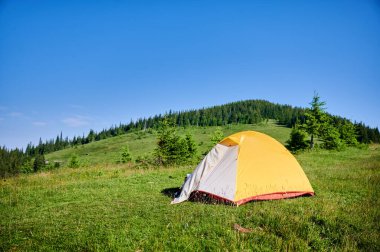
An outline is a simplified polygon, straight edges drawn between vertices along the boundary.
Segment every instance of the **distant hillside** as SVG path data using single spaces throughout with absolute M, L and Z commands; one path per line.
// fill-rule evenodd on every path
M 43 142 L 41 140 L 37 146 L 30 144 L 26 148 L 25 153 L 30 156 L 34 156 L 39 153 L 46 154 L 72 146 L 87 144 L 92 142 L 117 136 L 133 131 L 151 128 L 156 128 L 165 116 L 173 120 L 177 126 L 181 127 L 194 126 L 221 126 L 233 124 L 255 124 L 270 119 L 277 120 L 280 124 L 288 127 L 292 127 L 296 121 L 303 122 L 305 109 L 288 105 L 275 104 L 264 100 L 245 100 L 206 108 L 174 112 L 170 111 L 162 116 L 161 114 L 146 118 L 141 118 L 134 122 L 132 121 L 128 124 L 122 124 L 105 129 L 99 132 L 91 131 L 86 135 L 74 137 L 73 139 L 63 138 L 62 134 L 53 139 Z M 379 130 L 371 128 L 362 123 L 354 122 L 357 132 L 357 140 L 362 143 L 380 143 L 380 137 Z M 333 119 L 335 125 L 337 126 L 346 121 L 352 123 L 347 119 L 337 116 L 330 115 Z
M 212 107 L 186 111 L 174 112 L 170 111 L 163 115 L 156 115 L 152 117 L 132 121 L 128 124 L 122 124 L 105 129 L 99 132 L 92 130 L 86 135 L 75 137 L 71 139 L 63 138 L 62 133 L 55 138 L 44 142 L 40 141 L 38 145 L 28 144 L 26 151 L 18 149 L 10 150 L 5 147 L 0 147 L 0 177 L 6 176 L 19 173 L 25 167 L 34 167 L 31 163 L 36 157 L 71 147 L 77 148 L 88 144 L 113 137 L 125 135 L 127 133 L 140 132 L 147 129 L 157 129 L 164 118 L 168 118 L 173 121 L 175 125 L 181 128 L 215 126 L 229 126 L 241 125 L 245 128 L 270 120 L 275 120 L 278 124 L 283 125 L 289 128 L 297 122 L 302 123 L 305 119 L 305 109 L 288 105 L 281 105 L 262 100 L 246 100 Z M 354 125 L 358 142 L 363 143 L 380 143 L 380 134 L 378 128 L 371 128 L 362 123 L 352 122 L 347 119 L 337 116 L 329 115 L 332 126 L 339 130 L 339 134 L 343 134 L 344 125 Z M 44 160 L 41 159 L 37 161 L 43 164 Z
M 117 136 L 99 141 L 95 141 L 88 144 L 73 147 L 50 153 L 46 155 L 46 159 L 53 163 L 60 162 L 64 167 L 72 156 L 75 154 L 83 165 L 110 164 L 114 164 L 120 159 L 122 147 L 128 146 L 133 160 L 140 159 L 145 156 L 151 156 L 157 142 L 157 135 L 155 130 L 139 131 L 130 132 Z M 268 134 L 284 144 L 290 133 L 290 129 L 279 125 L 274 121 L 270 120 L 267 122 L 254 125 L 250 124 L 228 125 L 221 127 L 225 136 L 241 131 L 248 130 L 253 130 Z M 202 154 L 210 150 L 212 146 L 210 137 L 217 127 L 216 126 L 200 127 L 191 126 L 185 129 L 181 128 L 178 132 L 179 135 L 184 135 L 189 132 L 193 137 L 198 150 L 198 154 Z

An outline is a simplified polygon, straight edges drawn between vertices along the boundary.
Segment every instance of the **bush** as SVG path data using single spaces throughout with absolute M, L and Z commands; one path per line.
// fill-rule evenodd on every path
M 132 157 L 129 151 L 129 150 L 128 146 L 126 146 L 122 149 L 121 158 L 120 162 L 123 163 L 131 162 L 132 161 Z
M 142 156 L 137 156 L 135 160 L 136 166 L 140 168 L 147 168 L 151 166 L 155 165 L 153 160 L 152 159 L 149 155 L 140 155 Z
M 222 129 L 219 127 L 216 128 L 216 129 L 210 137 L 210 139 L 212 143 L 213 146 L 218 143 L 222 140 L 223 140 L 224 136 Z
M 32 161 L 30 158 L 24 162 L 21 167 L 21 172 L 24 173 L 32 173 L 34 170 L 34 162 L 32 162 Z
M 345 148 L 345 142 L 340 139 L 340 135 L 338 130 L 335 127 L 331 126 L 330 127 L 326 127 L 324 132 L 323 133 L 322 137 L 323 143 L 323 148 L 333 150 L 333 149 L 337 149 L 339 150 Z
M 365 150 L 369 149 L 369 145 L 364 143 L 359 143 L 356 147 L 360 149 Z
M 185 162 L 187 161 L 190 163 L 196 161 L 197 153 L 198 153 L 197 146 L 191 134 L 189 133 L 187 133 L 184 140 L 186 148 L 185 151 Z
M 72 155 L 70 159 L 68 167 L 69 166 L 71 168 L 76 168 L 80 167 L 80 163 L 79 158 L 77 155 Z
M 40 154 L 36 156 L 33 164 L 33 171 L 36 172 L 42 170 L 45 166 L 45 159 L 44 155 L 43 155 Z
M 294 152 L 305 149 L 309 146 L 309 142 L 306 140 L 307 134 L 306 132 L 301 130 L 296 127 L 294 127 L 291 132 L 290 137 L 290 139 L 286 142 L 287 144 L 286 146 L 290 151 Z
M 356 132 L 355 125 L 348 121 L 343 121 L 345 122 L 341 124 L 339 128 L 340 137 L 344 142 L 346 145 L 351 146 L 356 146 L 358 145 L 357 136 Z
M 188 133 L 185 138 L 180 137 L 177 133 L 173 123 L 166 119 L 161 123 L 158 133 L 158 139 L 157 146 L 154 152 L 155 163 L 159 165 L 164 165 L 183 164 L 192 161 L 196 155 L 196 145 L 193 140 L 191 135 Z

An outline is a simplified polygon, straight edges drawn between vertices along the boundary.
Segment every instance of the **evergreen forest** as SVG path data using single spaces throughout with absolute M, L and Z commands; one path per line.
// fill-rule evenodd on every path
M 264 100 L 245 100 L 206 108 L 175 112 L 171 111 L 166 113 L 136 120 L 126 124 L 115 125 L 97 132 L 91 129 L 87 135 L 76 136 L 71 139 L 67 137 L 63 138 L 62 132 L 54 139 L 44 141 L 40 138 L 39 144 L 35 145 L 29 143 L 25 150 L 21 149 L 7 149 L 5 146 L 0 148 L 0 177 L 4 177 L 13 175 L 23 172 L 29 172 L 32 168 L 35 172 L 44 167 L 42 160 L 45 154 L 71 147 L 105 139 L 124 134 L 128 132 L 150 129 L 159 129 L 160 125 L 165 118 L 172 121 L 174 126 L 179 127 L 183 127 L 194 126 L 198 127 L 215 126 L 222 126 L 232 124 L 257 124 L 270 119 L 276 120 L 279 124 L 290 128 L 305 123 L 307 118 L 307 109 L 288 105 L 275 104 Z M 374 143 L 380 143 L 380 134 L 378 128 L 372 128 L 361 122 L 354 122 L 342 117 L 326 113 L 332 127 L 337 129 L 343 135 L 347 127 L 354 130 L 356 141 L 363 144 Z

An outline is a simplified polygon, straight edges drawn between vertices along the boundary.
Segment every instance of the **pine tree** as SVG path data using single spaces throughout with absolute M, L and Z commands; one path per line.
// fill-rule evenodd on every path
M 323 130 L 324 130 L 322 134 L 320 135 L 323 140 L 323 144 L 322 147 L 326 149 L 340 149 L 345 147 L 345 143 L 340 139 L 340 135 L 338 129 L 332 125 L 328 124 L 330 125 L 325 126 Z
M 35 158 L 33 165 L 33 169 L 35 173 L 36 172 L 42 170 L 45 166 L 45 158 L 43 154 L 38 154 Z
M 189 133 L 187 133 L 185 137 L 186 147 L 186 159 L 190 160 L 190 161 L 196 157 L 197 153 L 197 146 L 194 141 L 192 135 Z
M 349 146 L 355 146 L 358 144 L 356 131 L 355 126 L 355 125 L 348 121 L 344 121 L 342 125 L 339 128 L 340 138 Z
M 326 103 L 322 101 L 320 101 L 320 99 L 319 95 L 315 92 L 312 100 L 310 104 L 311 108 L 306 110 L 305 115 L 305 122 L 301 127 L 301 129 L 305 130 L 310 136 L 310 149 L 314 148 L 315 142 L 315 138 L 321 135 L 322 135 L 323 131 L 325 127 L 328 122 L 328 118 L 325 112 L 325 108 L 323 107 Z
M 305 132 L 301 130 L 296 126 L 292 129 L 290 136 L 290 138 L 287 142 L 287 146 L 286 146 L 290 151 L 294 152 L 300 150 L 306 149 L 308 146 L 308 144 L 306 140 L 307 135 L 306 132 Z
M 85 142 L 89 143 L 95 141 L 95 135 L 96 135 L 94 131 L 94 130 L 91 129 L 87 137 L 87 141 Z
M 210 137 L 210 138 L 212 145 L 214 145 L 220 142 L 224 137 L 224 135 L 222 129 L 219 127 L 216 128 L 216 129 Z
M 72 155 L 69 161 L 68 167 L 69 166 L 71 168 L 76 168 L 80 167 L 80 163 L 79 158 L 75 153 L 74 155 Z
M 126 146 L 122 149 L 121 158 L 121 162 L 124 163 L 130 162 L 132 159 L 132 157 L 129 150 L 128 146 Z
M 167 118 L 165 118 L 161 123 L 159 128 L 158 135 L 158 139 L 157 146 L 154 152 L 154 155 L 159 165 L 164 165 L 170 163 L 173 155 L 174 150 L 173 148 L 174 142 L 177 142 L 177 138 L 176 134 L 175 129 L 173 126 L 173 122 L 172 122 Z
M 190 160 L 196 154 L 196 149 L 191 136 L 189 134 L 185 139 L 178 136 L 172 120 L 167 118 L 165 118 L 161 123 L 158 133 L 158 140 L 156 149 L 154 151 L 154 156 L 158 165 L 164 165 L 181 164 Z

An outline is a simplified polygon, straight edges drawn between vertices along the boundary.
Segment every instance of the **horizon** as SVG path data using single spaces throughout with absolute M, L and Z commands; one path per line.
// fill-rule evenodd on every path
M 0 41 L 0 145 L 9 148 L 25 148 L 28 143 L 38 144 L 40 137 L 43 141 L 54 138 L 61 132 L 70 138 L 88 133 L 90 129 L 99 131 L 120 123 L 127 124 L 131 121 L 172 111 L 180 111 L 204 108 L 238 101 L 259 99 L 295 107 L 309 107 L 314 91 L 318 92 L 322 101 L 326 101 L 326 112 L 377 128 L 380 124 L 379 109 L 380 77 L 380 5 L 375 1 L 331 1 L 327 3 L 315 2 L 256 2 L 238 1 L 233 3 L 222 1 L 215 3 L 211 1 L 182 3 L 161 1 L 157 2 L 139 1 L 134 2 L 104 1 L 89 4 L 84 1 L 68 2 L 58 2 L 41 1 L 32 3 L 5 1 L 0 2 L 0 29 L 4 38 Z

